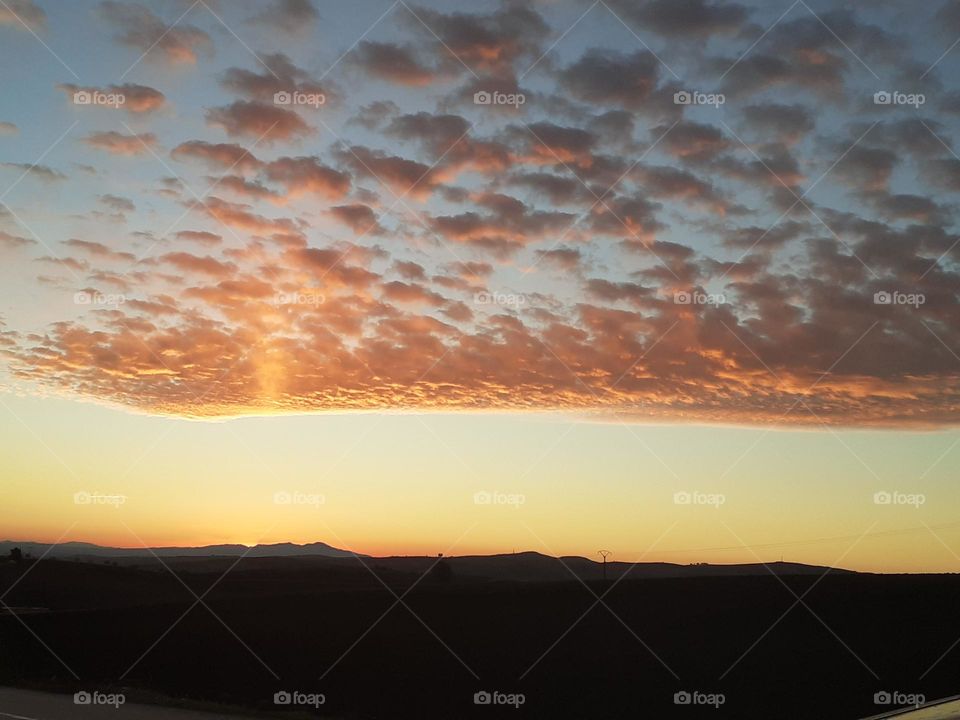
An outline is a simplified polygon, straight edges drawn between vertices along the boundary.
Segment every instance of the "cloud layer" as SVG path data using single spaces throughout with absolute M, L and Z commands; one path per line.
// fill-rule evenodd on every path
M 959 115 L 947 65 L 928 67 L 925 48 L 882 7 L 872 14 L 797 8 L 772 27 L 761 5 L 650 0 L 593 7 L 570 34 L 553 7 L 507 2 L 484 12 L 401 5 L 330 67 L 311 68 L 265 42 L 246 62 L 210 71 L 200 59 L 219 54 L 221 39 L 199 12 L 176 23 L 137 3 L 103 2 L 99 14 L 119 50 L 142 59 L 149 80 L 54 84 L 49 92 L 67 94 L 66 114 L 97 118 L 73 139 L 88 155 L 87 164 L 4 162 L 2 176 L 38 188 L 95 186 L 89 207 L 68 236 L 36 239 L 9 213 L 0 214 L 0 258 L 21 268 L 44 298 L 44 313 L 12 312 L 0 318 L 0 351 L 10 375 L 28 387 L 108 402 L 146 412 L 206 418 L 258 413 L 385 409 L 567 411 L 607 420 L 910 427 L 956 424 L 960 418 L 960 276 L 955 194 L 960 190 L 960 165 L 952 141 Z M 274 2 L 242 24 L 269 39 L 279 31 L 307 46 L 330 10 L 299 2 Z M 157 62 L 193 74 L 211 87 L 210 101 L 187 97 L 148 69 Z M 125 95 L 126 103 L 113 109 L 75 104 L 75 93 Z M 28 25 L 57 21 L 27 1 Z M 3 122 L 0 142 L 12 142 L 24 123 Z M 121 191 L 109 178 L 136 177 Z M 918 28 L 936 26 L 936 7 Z

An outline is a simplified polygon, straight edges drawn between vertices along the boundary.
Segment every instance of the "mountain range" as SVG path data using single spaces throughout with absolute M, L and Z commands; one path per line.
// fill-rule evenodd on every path
M 24 554 L 36 557 L 77 558 L 90 557 L 111 558 L 134 557 L 155 555 L 161 557 L 282 557 L 301 556 L 354 557 L 355 553 L 333 547 L 321 542 L 305 544 L 283 543 L 257 545 L 252 548 L 238 544 L 227 544 L 193 547 L 116 548 L 83 542 L 66 542 L 54 545 L 32 542 L 16 542 L 7 540 L 0 542 L 0 554 L 5 555 L 14 547 L 19 547 Z

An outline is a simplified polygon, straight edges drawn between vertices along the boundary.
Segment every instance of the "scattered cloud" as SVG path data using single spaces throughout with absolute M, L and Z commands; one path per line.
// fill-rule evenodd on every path
M 141 52 L 144 58 L 150 60 L 158 58 L 172 64 L 196 64 L 200 55 L 210 55 L 213 50 L 213 41 L 206 32 L 183 21 L 175 25 L 167 23 L 146 6 L 136 3 L 125 3 L 114 0 L 103 0 L 98 7 L 98 12 L 103 21 L 115 29 L 117 42 Z
M 102 131 L 91 133 L 82 139 L 85 143 L 95 148 L 115 155 L 132 156 L 148 153 L 157 146 L 157 137 L 152 133 L 145 133 L 140 135 L 126 134 L 115 131 Z

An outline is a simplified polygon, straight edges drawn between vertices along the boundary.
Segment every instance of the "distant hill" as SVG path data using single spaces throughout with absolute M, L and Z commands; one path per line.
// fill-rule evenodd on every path
M 354 557 L 354 553 L 319 542 L 300 545 L 292 543 L 282 543 L 258 545 L 252 548 L 237 544 L 228 544 L 197 547 L 158 547 L 148 550 L 144 548 L 116 548 L 81 542 L 65 542 L 52 547 L 48 544 L 29 542 L 16 542 L 7 540 L 0 542 L 0 555 L 7 555 L 12 547 L 19 547 L 24 554 L 28 554 L 36 558 L 46 553 L 46 557 L 65 558 L 102 557 L 129 558 L 155 555 L 162 557 L 238 557 L 244 555 L 248 557 L 307 557 L 311 556 L 334 557 Z
M 583 580 L 600 580 L 604 577 L 603 563 L 579 556 L 554 557 L 535 552 L 479 556 L 465 556 L 444 558 L 456 577 L 473 577 L 517 581 L 564 581 L 579 578 Z M 629 563 L 608 561 L 606 572 L 609 581 L 625 575 L 629 578 L 663 578 L 765 575 L 819 575 L 825 572 L 848 574 L 854 571 L 785 562 L 718 565 L 704 563 L 688 565 L 658 562 Z M 415 557 L 392 557 L 388 558 L 372 558 L 366 562 L 372 566 L 423 573 L 438 559 Z
M 300 545 L 289 543 L 258 545 L 252 548 L 233 544 L 198 547 L 170 547 L 152 548 L 152 553 L 142 548 L 115 548 L 80 542 L 68 542 L 52 547 L 45 557 L 52 558 L 93 561 L 111 559 L 120 560 L 124 565 L 148 567 L 156 564 L 153 554 L 166 559 L 168 563 L 213 570 L 220 566 L 224 569 L 239 556 L 258 560 L 254 563 L 243 563 L 248 571 L 265 571 L 278 566 L 279 558 L 285 566 L 292 562 L 312 567 L 317 564 L 358 567 L 359 562 L 375 571 L 382 570 L 421 575 L 437 564 L 438 558 L 431 556 L 371 557 L 336 548 L 321 542 Z M 528 552 L 479 556 L 455 556 L 442 558 L 455 577 L 478 580 L 552 582 L 576 580 L 601 580 L 604 575 L 602 563 L 580 556 L 553 557 L 536 552 Z M 607 579 L 613 580 L 625 575 L 630 579 L 768 575 L 819 575 L 827 572 L 847 574 L 853 571 L 785 562 L 738 564 L 679 564 L 659 562 L 607 562 Z M 6 555 L 12 547 L 20 547 L 23 552 L 37 559 L 51 547 L 43 543 L 0 541 L 0 556 Z

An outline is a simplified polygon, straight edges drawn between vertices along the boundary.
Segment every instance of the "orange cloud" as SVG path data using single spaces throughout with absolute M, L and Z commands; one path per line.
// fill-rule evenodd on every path
M 291 198 L 307 194 L 314 194 L 332 200 L 339 200 L 350 190 L 350 177 L 345 173 L 325 165 L 313 157 L 283 157 L 266 165 L 265 173 L 268 178 L 285 186 Z
M 171 151 L 171 157 L 177 160 L 195 159 L 213 168 L 228 170 L 235 169 L 242 172 L 260 169 L 262 164 L 250 151 L 236 144 L 216 143 L 210 143 L 203 141 L 189 141 L 179 145 Z
M 199 54 L 211 54 L 214 46 L 207 32 L 185 22 L 170 26 L 145 6 L 134 3 L 123 3 L 112 0 L 105 0 L 97 7 L 100 17 L 117 30 L 117 41 L 140 52 L 147 59 L 160 58 L 172 64 L 195 64 Z
M 247 137 L 268 144 L 274 142 L 299 138 L 312 134 L 313 130 L 296 112 L 258 101 L 244 101 L 240 100 L 226 106 L 209 110 L 206 115 L 208 124 L 221 127 L 230 137 Z
M 98 94 L 112 96 L 116 103 L 115 107 L 122 109 L 130 113 L 140 114 L 153 112 L 158 110 L 164 106 L 166 101 L 165 95 L 160 91 L 150 87 L 128 83 L 121 85 L 112 85 L 101 88 L 89 86 L 83 87 L 72 84 L 62 84 L 57 87 L 62 90 L 76 102 L 75 95 L 80 92 L 89 95 Z M 85 107 L 83 104 L 77 107 Z
M 148 153 L 149 149 L 157 145 L 157 137 L 152 133 L 146 133 L 139 135 L 125 135 L 115 131 L 93 132 L 82 140 L 94 148 L 113 154 L 125 156 L 133 156 Z

